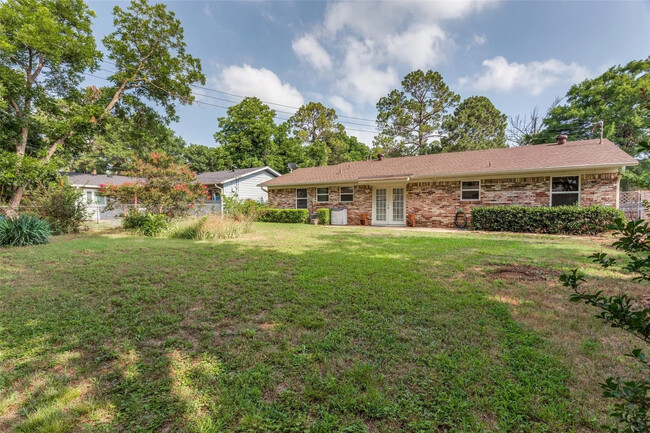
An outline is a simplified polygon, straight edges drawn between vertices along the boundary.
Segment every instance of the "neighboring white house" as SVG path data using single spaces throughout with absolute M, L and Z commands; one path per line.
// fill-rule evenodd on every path
M 221 210 L 223 210 L 223 197 L 231 197 L 235 195 L 239 198 L 244 200 L 249 199 L 264 203 L 268 202 L 268 192 L 263 188 L 258 185 L 266 181 L 280 176 L 280 173 L 267 166 L 261 167 L 242 169 L 235 169 L 224 171 L 202 173 L 197 175 L 197 179 L 206 186 L 211 193 L 212 199 L 219 204 Z
M 202 173 L 197 175 L 198 181 L 204 184 L 211 193 L 211 199 L 206 201 L 207 209 L 211 210 L 215 208 L 219 211 L 223 211 L 223 197 L 231 197 L 236 195 L 241 199 L 249 199 L 264 203 L 268 200 L 267 190 L 257 185 L 281 175 L 269 167 L 261 167 Z M 102 185 L 121 185 L 139 180 L 138 178 L 118 175 L 67 173 L 70 184 L 84 191 L 84 201 L 91 215 L 92 220 L 101 220 L 112 219 L 124 211 L 120 210 L 105 211 L 106 202 L 100 191 Z

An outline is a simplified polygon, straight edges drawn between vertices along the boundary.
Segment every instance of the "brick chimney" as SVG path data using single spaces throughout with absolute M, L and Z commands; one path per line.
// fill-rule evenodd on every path
M 382 161 L 384 157 L 384 154 L 383 153 L 379 153 L 378 156 L 378 161 Z
M 562 135 L 558 135 L 556 139 L 557 139 L 557 144 L 560 145 L 565 145 L 567 142 L 568 136 L 564 134 L 560 134 Z

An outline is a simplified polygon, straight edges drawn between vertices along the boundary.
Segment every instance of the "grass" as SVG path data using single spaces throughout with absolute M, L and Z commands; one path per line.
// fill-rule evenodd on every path
M 633 373 L 631 363 L 622 356 L 632 343 L 622 332 L 602 326 L 588 307 L 568 303 L 568 293 L 556 282 L 559 271 L 571 267 L 586 267 L 592 288 L 614 286 L 639 294 L 648 289 L 589 265 L 588 254 L 605 248 L 603 240 L 565 237 L 338 228 L 301 225 L 255 224 L 253 231 L 235 240 L 207 242 L 127 236 L 117 231 L 58 237 L 48 246 L 0 249 L 0 431 L 189 432 L 262 431 L 272 432 L 389 431 L 543 432 L 600 431 L 607 403 L 600 399 L 598 382 L 608 375 Z

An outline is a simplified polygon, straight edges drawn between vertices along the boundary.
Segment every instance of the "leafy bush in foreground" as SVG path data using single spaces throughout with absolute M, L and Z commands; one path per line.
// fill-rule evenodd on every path
M 140 234 L 147 236 L 156 236 L 162 233 L 168 226 L 168 219 L 166 215 L 162 214 L 155 214 L 140 212 L 132 210 L 124 217 L 123 226 L 126 229 L 134 230 Z
M 618 400 L 609 415 L 617 423 L 608 430 L 615 432 L 650 432 L 650 361 L 642 349 L 636 348 L 626 355 L 635 360 L 640 367 L 641 375 L 635 378 L 608 377 L 605 382 L 600 384 L 604 397 Z M 581 288 L 586 279 L 576 268 L 560 277 L 561 284 L 572 289 L 571 302 L 583 302 L 600 310 L 596 317 L 602 320 L 613 328 L 619 328 L 636 337 L 648 348 L 650 344 L 650 307 L 644 307 L 635 299 L 623 294 L 612 296 L 604 296 L 602 290 L 591 294 Z M 627 222 L 619 217 L 613 227 L 618 240 L 613 244 L 616 249 L 624 251 L 629 259 L 622 270 L 635 274 L 634 282 L 650 282 L 650 246 L 648 239 L 650 228 L 647 222 L 640 220 Z M 616 265 L 616 259 L 610 258 L 604 253 L 596 253 L 591 256 L 592 260 L 605 268 Z
M 40 217 L 46 219 L 49 223 L 52 234 L 57 234 L 78 233 L 83 223 L 89 218 L 89 213 L 84 203 L 84 193 L 82 189 L 76 188 L 70 185 L 67 179 L 63 178 L 60 183 L 40 187 L 32 194 L 30 194 L 29 205 L 34 208 Z
M 588 207 L 568 206 L 549 207 L 545 206 L 534 207 L 518 206 L 501 206 L 477 207 L 471 210 L 471 225 L 476 230 L 522 232 L 554 234 L 596 234 L 606 231 L 614 222 L 618 218 L 624 218 L 622 211 L 611 207 L 597 205 Z
M 0 219 L 0 246 L 27 246 L 31 245 L 44 244 L 48 243 L 51 235 L 50 227 L 48 222 L 32 215 L 24 214 L 14 218 L 4 218 Z
M 306 209 L 268 209 L 259 217 L 258 221 L 263 222 L 288 223 L 309 223 L 309 211 Z
M 328 208 L 320 208 L 322 209 L 318 209 L 316 213 L 320 225 L 329 225 L 331 221 L 331 210 Z

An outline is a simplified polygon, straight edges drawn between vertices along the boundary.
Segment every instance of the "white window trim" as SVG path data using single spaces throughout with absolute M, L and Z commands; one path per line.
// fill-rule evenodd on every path
M 581 182 L 581 175 L 567 175 L 563 176 L 551 176 L 550 180 L 550 184 L 549 191 L 550 191 L 549 198 L 549 207 L 552 207 L 552 202 L 553 194 L 575 194 L 577 192 L 578 196 L 577 206 L 581 206 L 581 191 L 582 187 Z M 564 177 L 578 177 L 578 191 L 567 191 L 555 192 L 553 190 L 553 178 L 555 177 L 559 178 Z
M 317 203 L 329 203 L 329 187 L 317 187 L 316 190 L 316 199 Z M 323 195 L 325 194 L 320 194 L 318 193 L 318 189 L 323 189 L 323 188 L 327 189 L 327 200 L 323 201 L 322 201 L 319 199 L 319 195 Z
M 339 202 L 344 203 L 352 203 L 354 202 L 355 194 L 354 186 L 348 186 L 343 186 L 339 187 Z M 344 201 L 342 200 L 342 196 L 344 193 L 342 193 L 342 189 L 345 188 L 352 188 L 352 200 Z M 347 195 L 349 195 L 349 193 L 345 193 Z
M 303 208 L 298 207 L 298 200 L 306 200 L 307 204 L 307 205 L 304 209 L 309 209 L 309 205 L 308 188 L 296 188 L 295 197 L 295 198 L 296 209 L 303 209 Z M 299 198 L 297 192 L 298 190 L 302 190 L 304 189 L 307 193 L 307 197 L 303 198 Z
M 476 182 L 477 180 L 464 180 L 466 181 L 461 181 L 460 190 L 460 201 L 469 202 L 473 202 L 480 201 L 481 199 L 481 180 L 478 180 L 478 186 L 477 188 L 468 189 L 464 189 L 463 187 L 463 183 L 466 182 Z M 477 199 L 463 199 L 463 192 L 465 191 L 478 191 L 479 195 Z

